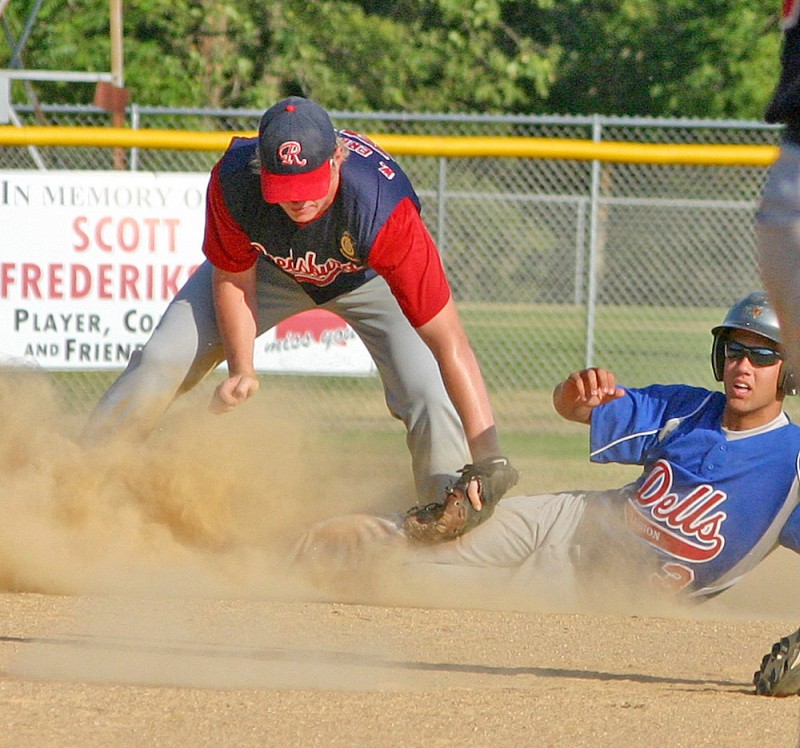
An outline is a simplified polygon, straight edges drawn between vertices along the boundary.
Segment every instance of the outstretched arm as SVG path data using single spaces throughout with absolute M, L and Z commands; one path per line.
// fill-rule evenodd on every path
M 493 415 L 488 394 L 477 359 L 471 346 L 452 298 L 450 298 L 445 305 L 432 319 L 416 329 L 433 353 L 438 363 L 446 390 L 461 419 L 474 462 L 501 454 Z
M 556 410 L 566 420 L 589 424 L 591 417 L 591 413 L 594 408 L 625 395 L 625 390 L 617 386 L 615 374 L 609 370 L 597 367 L 593 367 L 574 372 L 565 380 L 557 385 L 553 392 L 553 403 Z
M 253 355 L 256 332 L 256 271 L 255 266 L 242 272 L 230 272 L 214 268 L 212 278 L 214 301 L 217 322 L 228 365 L 228 378 L 215 389 L 211 404 L 212 411 L 216 413 L 226 413 L 254 394 L 260 386 L 254 369 Z

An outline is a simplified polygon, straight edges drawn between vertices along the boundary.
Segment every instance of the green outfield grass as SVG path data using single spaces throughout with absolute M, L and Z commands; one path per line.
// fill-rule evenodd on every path
M 540 305 L 460 303 L 460 311 L 488 382 L 499 427 L 507 438 L 520 439 L 521 450 L 549 459 L 563 454 L 581 455 L 586 447 L 572 448 L 582 434 L 553 413 L 550 396 L 553 387 L 571 371 L 583 367 L 585 360 L 586 311 L 581 307 L 570 305 Z M 681 382 L 714 389 L 720 386 L 713 379 L 710 366 L 711 328 L 724 318 L 725 308 L 707 308 L 604 306 L 597 310 L 594 363 L 613 369 L 621 383 L 628 386 Z M 288 402 L 300 418 L 312 413 L 324 427 L 336 432 L 346 430 L 368 434 L 367 442 L 380 444 L 381 433 L 402 435 L 402 426 L 388 417 L 378 376 L 363 377 L 264 375 L 262 391 L 278 394 L 277 407 L 283 409 Z M 116 372 L 60 372 L 52 375 L 64 404 L 71 409 L 88 412 L 116 376 Z M 788 398 L 787 409 L 791 416 L 799 410 L 800 398 Z
M 590 463 L 588 457 L 588 427 L 572 424 L 566 433 L 544 431 L 536 433 L 509 432 L 501 435 L 502 448 L 522 474 L 520 483 L 511 491 L 511 495 L 586 489 L 601 489 L 621 486 L 635 479 L 641 471 L 638 466 L 601 465 Z M 335 449 L 345 443 L 348 450 L 359 450 L 363 456 L 366 470 L 372 470 L 372 466 L 389 465 L 398 478 L 410 479 L 410 472 L 402 428 L 391 431 L 370 432 L 351 430 L 329 435 L 330 443 L 322 439 L 327 448 Z
M 611 368 L 634 386 L 659 381 L 683 381 L 706 386 L 714 382 L 709 367 L 710 329 L 724 318 L 725 308 L 714 308 L 603 306 L 597 310 L 594 337 L 594 364 Z M 464 322 L 491 386 L 502 389 L 509 367 L 516 365 L 513 383 L 529 387 L 550 387 L 570 370 L 584 366 L 586 354 L 586 311 L 582 306 L 462 304 L 460 308 Z

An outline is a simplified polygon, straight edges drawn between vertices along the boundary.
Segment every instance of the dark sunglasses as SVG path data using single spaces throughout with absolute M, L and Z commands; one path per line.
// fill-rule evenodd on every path
M 771 366 L 778 363 L 783 360 L 783 356 L 779 351 L 765 347 L 752 347 L 733 341 L 727 341 L 724 346 L 724 355 L 726 359 L 737 361 L 747 357 L 753 366 L 758 367 L 764 367 Z

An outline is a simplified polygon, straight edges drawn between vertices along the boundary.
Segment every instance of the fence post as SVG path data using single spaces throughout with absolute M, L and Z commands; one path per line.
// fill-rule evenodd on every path
M 589 200 L 580 196 L 577 202 L 575 238 L 575 267 L 574 298 L 573 302 L 576 307 L 584 302 L 584 295 L 585 255 L 586 207 Z
M 594 356 L 596 315 L 597 275 L 599 264 L 599 201 L 600 181 L 602 162 L 593 159 L 591 177 L 590 214 L 589 262 L 588 269 L 586 309 L 586 333 L 585 364 L 587 368 L 593 366 Z M 595 114 L 592 129 L 592 141 L 599 142 L 602 138 L 602 127 L 599 117 Z
M 447 161 L 446 157 L 440 157 L 439 162 L 437 190 L 437 234 L 436 241 L 440 254 L 443 260 L 445 255 L 446 213 L 447 208 L 446 203 L 447 177 Z
M 141 115 L 138 104 L 132 104 L 130 108 L 131 116 L 131 128 L 135 130 L 139 129 L 141 117 Z M 130 152 L 130 162 L 129 166 L 131 171 L 138 171 L 139 152 L 139 148 L 133 147 Z

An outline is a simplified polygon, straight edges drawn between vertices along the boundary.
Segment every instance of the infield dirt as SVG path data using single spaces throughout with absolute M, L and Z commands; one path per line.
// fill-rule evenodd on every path
M 295 538 L 310 521 L 351 511 L 371 511 L 407 505 L 408 485 L 387 486 L 385 476 L 405 474 L 405 456 L 387 456 L 385 464 L 360 465 L 360 455 L 342 447 L 334 453 L 319 448 L 309 429 L 283 423 L 254 408 L 218 420 L 195 408 L 179 409 L 146 444 L 79 449 L 73 439 L 80 425 L 60 411 L 45 380 L 0 379 L 4 424 L 0 437 L 0 589 L 0 746 L 353 746 L 623 746 L 647 743 L 668 746 L 798 746 L 800 700 L 755 697 L 749 680 L 774 639 L 800 625 L 797 602 L 800 565 L 794 555 L 779 550 L 737 587 L 700 608 L 643 607 L 635 600 L 614 598 L 612 589 L 600 609 L 553 601 L 544 610 L 529 594 L 449 589 L 439 605 L 431 592 L 383 589 L 373 599 L 365 586 L 357 603 L 336 601 L 285 576 L 285 559 Z

